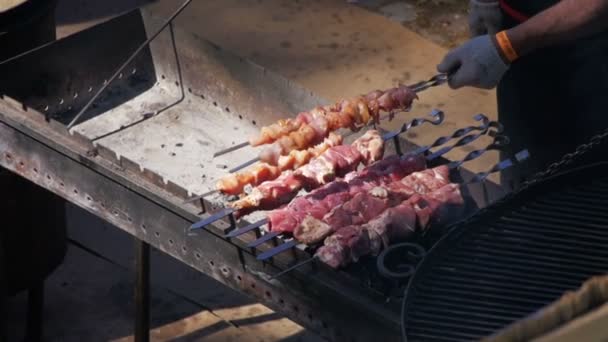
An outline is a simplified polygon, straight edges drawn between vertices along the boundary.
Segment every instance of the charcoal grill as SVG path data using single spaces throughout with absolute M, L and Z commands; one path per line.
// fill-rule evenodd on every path
M 265 261 L 258 260 L 259 255 L 285 241 L 275 237 L 253 248 L 248 245 L 260 236 L 260 229 L 233 238 L 227 234 L 250 223 L 218 220 L 204 230 L 189 235 L 188 229 L 192 224 L 210 216 L 226 203 L 220 196 L 206 197 L 198 203 L 185 200 L 212 190 L 215 180 L 233 166 L 249 160 L 255 150 L 249 148 L 213 159 L 214 152 L 238 143 L 261 126 L 269 124 L 289 113 L 296 113 L 328 102 L 283 78 L 181 29 L 179 16 L 165 27 L 156 5 L 152 4 L 0 64 L 0 165 L 55 193 L 134 236 L 138 244 L 138 281 L 145 285 L 147 274 L 147 246 L 152 246 L 227 285 L 248 294 L 299 323 L 332 340 L 397 339 L 400 333 L 399 303 L 389 300 L 380 280 L 362 264 L 358 269 L 338 272 L 310 264 L 276 279 L 271 276 L 311 256 L 299 246 Z M 476 206 L 483 206 L 501 193 L 499 186 L 486 181 L 483 186 L 470 189 Z M 418 147 L 400 138 L 386 153 L 413 150 Z M 473 175 L 461 167 L 459 176 L 469 180 Z M 141 52 L 131 59 L 131 55 L 143 46 Z
M 403 336 L 408 341 L 474 341 L 490 335 L 515 321 L 522 319 L 559 298 L 564 292 L 577 289 L 587 278 L 606 273 L 608 267 L 608 163 L 603 162 L 579 168 L 549 178 L 505 199 L 502 203 L 490 207 L 483 213 L 466 222 L 457 225 L 435 245 L 420 264 L 410 282 L 403 307 Z

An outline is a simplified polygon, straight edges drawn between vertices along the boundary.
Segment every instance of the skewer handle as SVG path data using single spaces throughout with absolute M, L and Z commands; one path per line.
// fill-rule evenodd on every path
M 383 140 L 386 141 L 391 139 L 401 134 L 410 130 L 411 128 L 419 126 L 425 123 L 429 123 L 433 125 L 437 125 L 441 124 L 444 120 L 445 116 L 444 112 L 437 109 L 433 109 L 429 114 L 434 119 L 417 118 L 409 122 L 404 124 L 400 129 L 392 132 L 387 133 L 383 136 Z

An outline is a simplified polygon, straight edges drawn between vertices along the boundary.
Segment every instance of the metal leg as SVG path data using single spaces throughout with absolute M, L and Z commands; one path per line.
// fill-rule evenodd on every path
M 150 310 L 149 306 L 150 302 L 150 245 L 143 241 L 135 238 L 136 266 L 135 297 L 135 303 L 136 307 L 135 314 L 135 342 L 149 342 L 149 328 Z
M 29 289 L 28 293 L 26 333 L 25 341 L 30 342 L 34 342 L 41 341 L 42 338 L 43 324 L 44 289 L 44 280 L 41 281 L 33 287 Z

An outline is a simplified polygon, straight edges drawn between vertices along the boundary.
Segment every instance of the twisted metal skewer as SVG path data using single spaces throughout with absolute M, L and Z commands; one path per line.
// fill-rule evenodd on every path
M 527 150 L 524 150 L 517 153 L 514 157 L 515 161 L 511 158 L 506 159 L 496 164 L 491 168 L 487 171 L 478 173 L 473 179 L 463 185 L 467 185 L 472 183 L 484 181 L 490 175 L 494 173 L 502 171 L 517 164 L 522 162 L 528 158 L 529 154 Z M 275 279 L 300 267 L 312 262 L 318 259 L 318 256 L 314 255 L 312 257 L 294 265 L 289 267 L 270 277 L 270 281 L 271 280 Z M 266 257 L 272 249 L 264 253 Z M 279 247 L 275 247 L 276 250 Z

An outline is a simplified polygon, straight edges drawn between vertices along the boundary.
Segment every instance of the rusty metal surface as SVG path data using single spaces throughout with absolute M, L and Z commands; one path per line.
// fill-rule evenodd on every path
M 214 180 L 225 171 L 219 164 L 249 159 L 252 151 L 211 161 L 213 151 L 242 139 L 244 134 L 286 115 L 310 108 L 325 101 L 286 80 L 172 25 L 137 58 L 120 79 L 113 83 L 70 134 L 65 126 L 113 71 L 161 22 L 138 10 L 56 43 L 23 58 L 0 66 L 0 72 L 9 76 L 0 81 L 0 91 L 6 95 L 0 102 L 0 164 L 44 187 L 202 272 L 265 303 L 305 326 L 334 340 L 369 340 L 373 338 L 396 339 L 399 335 L 399 315 L 396 303 L 387 303 L 383 293 L 367 288 L 359 277 L 322 268 L 305 267 L 278 279 L 270 280 L 270 276 L 295 260 L 309 257 L 303 252 L 286 253 L 266 263 L 257 262 L 256 254 L 273 247 L 272 241 L 255 250 L 245 246 L 257 236 L 253 233 L 227 240 L 223 237 L 231 222 L 219 221 L 210 229 L 195 236 L 187 236 L 184 229 L 208 214 L 201 214 L 198 205 L 183 204 L 185 198 L 211 188 Z M 207 210 L 224 204 L 217 198 L 205 204 Z M 484 202 L 483 192 L 478 192 L 478 203 Z

